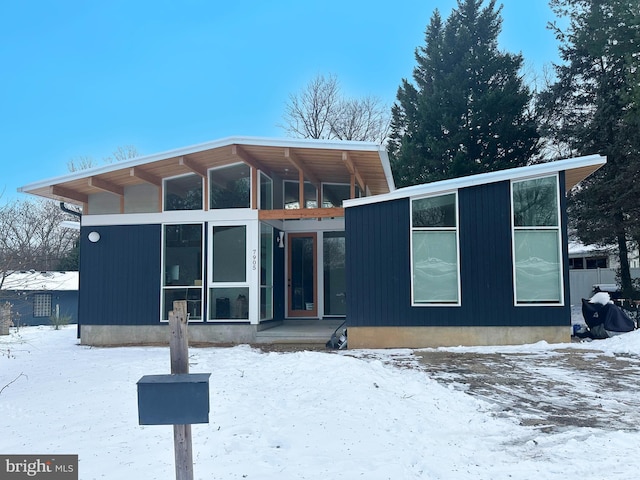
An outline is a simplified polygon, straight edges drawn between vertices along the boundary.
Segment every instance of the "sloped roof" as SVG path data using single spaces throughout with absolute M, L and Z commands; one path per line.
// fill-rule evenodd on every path
M 48 272 L 26 271 L 16 271 L 8 274 L 3 283 L 2 290 L 13 291 L 69 291 L 78 290 L 79 280 L 79 272 L 75 271 L 64 272 L 54 271 Z
M 585 156 L 543 163 L 527 166 L 474 175 L 400 188 L 391 192 L 373 197 L 366 197 L 344 201 L 345 208 L 397 199 L 401 198 L 436 194 L 468 187 L 504 181 L 522 179 L 553 174 L 565 170 L 565 186 L 568 191 L 606 163 L 606 157 L 598 155 Z
M 261 170 L 268 174 L 272 173 L 283 179 L 298 180 L 301 169 L 306 179 L 312 182 L 349 183 L 352 174 L 356 175 L 356 181 L 374 195 L 386 193 L 395 189 L 386 150 L 381 145 L 370 142 L 339 141 L 301 139 L 274 139 L 254 137 L 229 137 L 223 139 L 80 171 L 67 175 L 22 186 L 18 191 L 56 200 L 79 204 L 86 203 L 90 194 L 106 191 L 122 195 L 125 187 L 146 183 L 161 185 L 162 179 L 192 172 L 205 175 L 208 169 L 241 162 Z

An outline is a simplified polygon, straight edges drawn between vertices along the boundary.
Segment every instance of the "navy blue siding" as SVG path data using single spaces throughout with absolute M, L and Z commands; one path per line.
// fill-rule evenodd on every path
M 51 310 L 54 315 L 56 311 L 56 306 L 58 306 L 60 315 L 69 317 L 69 324 L 77 323 L 78 313 L 78 291 L 62 291 L 45 290 L 41 291 L 31 291 L 9 292 L 5 297 L 12 305 L 13 312 L 18 315 L 14 322 L 17 325 L 51 325 L 50 317 L 34 317 L 34 297 L 38 294 L 46 294 L 51 295 Z
M 461 189 L 458 194 L 459 202 L 460 265 L 461 271 L 461 306 L 411 306 L 410 249 L 410 227 L 409 198 L 346 208 L 348 290 L 347 295 L 347 319 L 350 326 L 552 326 L 569 324 L 570 308 L 567 297 L 564 306 L 514 306 L 510 210 L 510 182 L 500 182 Z M 565 291 L 568 292 L 567 252 L 564 246 L 565 270 L 564 275 Z M 563 225 L 563 239 L 566 243 L 566 229 Z
M 160 323 L 161 237 L 161 225 L 134 225 L 127 226 L 85 227 L 81 228 L 80 267 L 79 323 L 99 325 L 144 325 Z M 96 243 L 89 242 L 87 236 L 92 230 L 100 233 L 100 240 Z

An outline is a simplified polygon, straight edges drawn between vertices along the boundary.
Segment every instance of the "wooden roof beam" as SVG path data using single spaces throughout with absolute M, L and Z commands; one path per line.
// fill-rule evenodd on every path
M 141 169 L 138 167 L 131 167 L 129 172 L 131 177 L 137 178 L 155 186 L 162 187 L 162 179 Z
M 204 178 L 207 178 L 207 170 L 201 167 L 196 164 L 191 160 L 185 157 L 179 157 L 179 165 L 184 166 L 193 172 L 199 175 Z
M 88 195 L 83 194 L 57 185 L 49 186 L 50 194 L 79 202 L 84 204 L 88 203 Z
M 284 154 L 285 158 L 296 167 L 296 169 L 304 175 L 304 177 L 319 188 L 320 182 L 316 176 L 311 172 L 298 155 L 289 148 L 284 148 Z
M 237 156 L 240 160 L 254 169 L 259 170 L 268 175 L 271 176 L 271 170 L 262 163 L 250 154 L 243 148 L 239 145 L 235 144 L 231 146 L 231 152 L 233 156 Z
M 342 159 L 350 174 L 354 175 L 358 184 L 359 184 L 360 188 L 363 193 L 366 192 L 366 185 L 363 178 L 359 172 L 357 168 L 353 163 L 347 152 L 342 152 Z
M 88 181 L 88 185 L 95 188 L 102 190 L 106 192 L 121 196 L 124 196 L 124 188 L 121 186 L 108 181 L 102 179 L 98 177 L 89 177 Z

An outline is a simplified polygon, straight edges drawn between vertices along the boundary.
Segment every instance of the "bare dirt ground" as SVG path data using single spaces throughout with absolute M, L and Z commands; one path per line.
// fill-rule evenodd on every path
M 415 352 L 421 368 L 432 378 L 441 383 L 486 400 L 496 405 L 497 414 L 516 418 L 523 425 L 539 427 L 542 431 L 556 431 L 568 427 L 590 427 L 614 430 L 637 430 L 640 426 L 640 357 L 607 356 L 595 351 L 565 349 L 533 354 L 487 354 L 428 351 Z
M 636 431 L 640 429 L 640 356 L 607 356 L 596 350 L 597 341 L 593 350 L 560 349 L 533 353 L 477 353 L 422 350 L 380 355 L 370 351 L 363 355 L 347 350 L 342 353 L 358 356 L 374 357 L 402 368 L 417 368 L 437 382 L 489 402 L 497 416 L 511 417 L 523 425 L 534 427 L 546 432 L 560 431 L 568 427 L 590 427 L 609 430 L 627 430 Z M 267 352 L 287 352 L 305 350 L 336 352 L 321 345 L 253 345 Z

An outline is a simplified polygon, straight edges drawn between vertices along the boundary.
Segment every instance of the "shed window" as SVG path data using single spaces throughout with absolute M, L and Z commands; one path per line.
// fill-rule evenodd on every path
M 37 318 L 38 317 L 50 317 L 52 313 L 52 294 L 35 294 L 33 300 L 33 316 Z
M 412 300 L 414 305 L 429 304 L 459 304 L 460 300 L 458 223 L 457 204 L 457 192 L 444 195 L 415 199 L 411 201 L 412 229 Z
M 560 243 L 560 233 L 559 192 L 557 175 L 515 182 L 512 183 L 513 231 L 513 249 L 516 304 L 562 303 L 563 299 L 562 284 L 562 267 Z

